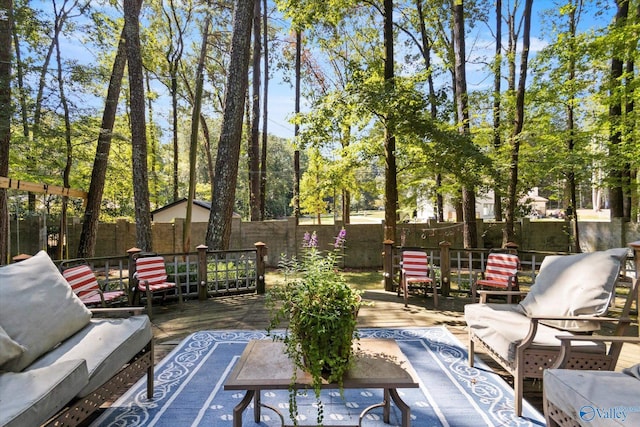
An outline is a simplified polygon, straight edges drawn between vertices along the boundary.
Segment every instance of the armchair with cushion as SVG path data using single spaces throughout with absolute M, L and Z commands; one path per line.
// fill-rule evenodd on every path
M 465 317 L 469 333 L 469 364 L 473 366 L 475 346 L 482 348 L 514 377 L 515 411 L 519 417 L 522 411 L 523 382 L 525 378 L 542 378 L 545 369 L 553 366 L 561 351 L 561 336 L 589 335 L 598 330 L 603 322 L 613 323 L 616 337 L 624 335 L 630 322 L 628 317 L 634 294 L 638 292 L 638 281 L 636 280 L 619 318 L 606 317 L 622 262 L 628 251 L 624 248 L 597 252 L 562 256 L 547 256 L 543 262 L 535 282 L 530 291 L 519 304 L 486 303 L 486 294 L 525 294 L 520 292 L 479 291 L 481 298 L 480 303 L 465 305 Z M 586 339 L 576 343 L 566 363 L 571 369 L 595 369 L 614 370 L 623 343 L 615 341 L 608 349 L 603 343 L 595 340 Z

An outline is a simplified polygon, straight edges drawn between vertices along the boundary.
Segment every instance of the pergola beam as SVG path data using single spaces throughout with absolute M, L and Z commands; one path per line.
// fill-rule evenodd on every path
M 46 184 L 42 184 L 27 182 L 22 180 L 18 180 L 5 177 L 0 177 L 0 188 L 21 190 L 27 192 L 51 194 L 76 198 L 87 199 L 88 193 L 80 190 L 64 187 Z

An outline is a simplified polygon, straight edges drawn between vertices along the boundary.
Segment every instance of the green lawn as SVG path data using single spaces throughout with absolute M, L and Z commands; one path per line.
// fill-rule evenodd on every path
M 344 274 L 348 283 L 355 288 L 361 290 L 384 289 L 384 285 L 382 283 L 383 276 L 382 271 L 374 270 L 349 270 L 344 272 Z M 268 270 L 265 279 L 267 288 L 285 280 L 284 276 L 279 270 Z
M 369 210 L 365 211 L 361 211 L 351 212 L 350 221 L 353 224 L 376 223 L 381 223 L 384 218 L 384 211 L 376 210 Z M 299 222 L 300 225 L 318 225 L 317 215 L 307 215 L 300 217 Z M 323 214 L 320 219 L 321 225 L 330 225 L 334 224 L 334 218 L 333 214 Z

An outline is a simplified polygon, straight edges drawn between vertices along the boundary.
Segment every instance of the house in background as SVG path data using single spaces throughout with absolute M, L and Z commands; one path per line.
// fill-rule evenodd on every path
M 539 188 L 535 187 L 530 190 L 528 194 L 518 202 L 522 205 L 530 207 L 530 213 L 528 216 L 536 218 L 543 218 L 547 216 L 547 205 L 549 201 L 548 199 L 543 197 L 538 194 L 538 189 Z
M 187 202 L 187 198 L 182 199 L 174 202 L 157 209 L 151 212 L 151 220 L 154 222 L 166 223 L 173 222 L 175 218 L 186 219 Z M 208 222 L 211 208 L 211 203 L 206 201 L 198 200 L 193 200 L 192 205 L 192 223 L 204 222 Z M 240 214 L 234 213 L 232 218 L 240 218 Z
M 534 187 L 527 195 L 519 200 L 519 205 L 528 207 L 529 211 L 531 212 L 530 217 L 539 218 L 546 216 L 548 199 L 538 195 L 538 188 Z M 476 214 L 477 218 L 486 219 L 495 219 L 494 206 L 494 192 L 491 190 L 484 194 L 476 195 Z M 417 207 L 416 209 L 417 215 L 416 221 L 425 221 L 436 217 L 434 204 L 432 198 L 419 198 L 417 200 Z M 455 208 L 449 200 L 445 200 L 443 210 L 443 216 L 445 221 L 456 221 L 456 215 Z

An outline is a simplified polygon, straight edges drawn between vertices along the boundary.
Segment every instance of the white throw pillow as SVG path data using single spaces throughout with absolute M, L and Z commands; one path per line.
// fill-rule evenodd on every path
M 24 346 L 23 346 L 11 339 L 11 338 L 0 325 L 0 370 L 2 370 L 2 366 L 7 362 L 16 358 L 20 356 L 25 350 Z
M 626 257 L 627 251 L 626 247 L 604 251 L 563 256 L 547 256 L 542 263 L 539 273 L 529 293 L 520 304 L 523 313 L 530 317 L 541 316 L 598 316 L 606 314 L 613 294 L 614 287 L 620 271 L 622 260 Z M 541 322 L 564 330 L 575 331 L 589 331 L 599 329 L 599 324 L 595 322 L 577 321 L 547 321 Z
M 3 369 L 18 372 L 22 370 L 40 356 L 88 324 L 92 314 L 73 292 L 73 291 L 44 250 L 37 254 L 26 260 L 0 268 L 0 323 L 11 338 L 25 347 L 24 353 L 18 357 L 4 364 Z

